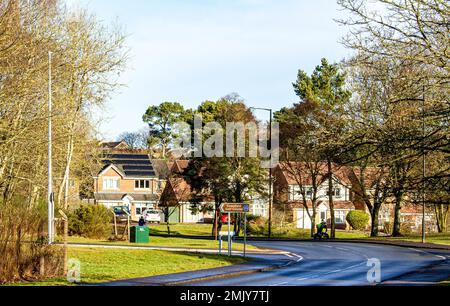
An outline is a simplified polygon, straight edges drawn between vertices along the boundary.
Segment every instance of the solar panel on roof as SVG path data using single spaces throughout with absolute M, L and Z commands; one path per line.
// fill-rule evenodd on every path
M 124 171 L 126 176 L 145 177 L 156 177 L 156 172 L 153 167 L 153 164 L 148 155 L 138 154 L 108 154 L 104 156 L 104 159 L 103 163 L 107 165 L 113 164 L 119 167 Z
M 147 155 L 126 154 L 110 154 L 112 155 L 107 155 L 106 158 L 113 159 L 134 159 L 149 160 L 149 156 Z
M 140 176 L 152 177 L 156 175 L 154 171 L 125 171 L 125 174 L 128 176 L 137 176 L 142 177 Z
M 104 162 L 111 163 L 112 163 L 120 165 L 139 165 L 148 166 L 152 166 L 152 163 L 148 160 L 109 160 Z
M 152 166 L 131 165 L 122 165 L 123 169 L 127 171 L 140 171 L 138 170 L 152 171 L 154 170 Z

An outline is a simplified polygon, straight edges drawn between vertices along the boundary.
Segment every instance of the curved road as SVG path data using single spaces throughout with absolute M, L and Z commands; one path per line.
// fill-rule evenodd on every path
M 450 251 L 421 251 L 423 250 L 391 246 L 354 243 L 300 242 L 252 242 L 251 244 L 260 247 L 287 251 L 300 256 L 304 259 L 298 262 L 294 261 L 290 266 L 281 269 L 230 278 L 193 283 L 192 286 L 366 286 L 371 285 L 368 280 L 368 272 L 373 266 L 368 266 L 369 261 L 374 262 L 378 261 L 381 265 L 381 284 L 404 285 L 429 285 L 450 278 Z

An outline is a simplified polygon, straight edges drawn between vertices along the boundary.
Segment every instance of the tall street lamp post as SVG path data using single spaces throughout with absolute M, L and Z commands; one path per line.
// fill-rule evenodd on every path
M 422 189 L 423 187 L 422 196 L 422 208 L 423 212 L 422 219 L 422 243 L 425 244 L 426 242 L 426 180 L 425 182 L 426 174 L 426 151 L 425 147 L 426 129 L 425 117 L 426 115 L 425 109 L 426 107 L 426 103 L 425 86 L 423 87 L 422 108 L 422 118 L 423 146 L 423 184 Z
M 263 108 L 252 107 L 249 109 L 255 110 L 259 110 L 266 111 L 270 113 L 269 134 L 269 146 L 271 154 L 270 159 L 269 180 L 269 216 L 268 233 L 268 237 L 271 238 L 272 236 L 272 225 L 273 203 L 273 175 L 272 154 L 272 135 L 273 113 L 273 109 Z
M 48 96 L 48 243 L 51 245 L 54 241 L 54 228 L 53 224 L 54 218 L 54 198 L 53 189 L 52 166 L 52 52 L 49 52 L 49 73 Z

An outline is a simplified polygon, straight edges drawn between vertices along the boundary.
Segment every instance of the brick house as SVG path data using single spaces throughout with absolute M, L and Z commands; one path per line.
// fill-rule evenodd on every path
M 208 223 L 213 221 L 214 217 L 214 213 L 213 211 L 215 203 L 208 195 L 203 195 L 198 201 L 199 207 L 206 208 L 210 208 L 202 211 L 193 211 L 193 203 L 194 193 L 191 187 L 184 177 L 185 171 L 189 165 L 189 160 L 176 160 L 176 161 L 168 163 L 171 175 L 167 182 L 166 187 L 161 195 L 160 206 L 169 207 L 170 218 L 170 222 L 175 223 Z
M 310 229 L 312 223 L 303 203 L 303 197 L 299 177 L 301 177 L 303 188 L 305 189 L 308 201 L 308 209 L 312 210 L 311 192 L 313 180 L 307 173 L 305 165 L 289 163 L 280 163 L 274 170 L 274 209 L 284 213 L 288 222 L 294 223 L 297 228 Z M 369 212 L 361 196 L 361 184 L 356 176 L 360 170 L 354 167 L 333 165 L 333 178 L 334 186 L 333 199 L 335 210 L 335 221 L 337 229 L 350 229 L 346 219 L 348 212 L 355 210 Z M 401 213 L 401 219 L 405 231 L 415 232 L 421 230 L 422 218 L 422 207 L 414 205 L 405 200 Z M 328 180 L 324 175 L 320 176 L 315 180 L 319 183 L 318 189 L 317 214 L 316 223 L 325 219 L 330 226 L 331 220 L 328 191 Z M 395 206 L 392 200 L 388 198 L 380 211 L 379 220 L 380 230 L 384 230 L 385 224 L 393 224 Z M 376 168 L 367 168 L 364 185 L 368 192 L 373 192 Z M 426 218 L 428 231 L 435 231 L 435 217 L 432 209 L 427 209 Z M 321 175 L 327 173 L 325 163 L 319 167 Z M 299 169 L 296 173 L 291 169 Z
M 109 208 L 119 206 L 128 207 L 134 221 L 138 220 L 146 209 L 157 208 L 158 202 L 166 182 L 164 176 L 159 174 L 153 162 L 148 155 L 142 154 L 116 153 L 106 154 L 103 162 L 104 166 L 98 175 L 94 179 L 94 193 L 95 203 L 103 205 Z
M 312 223 L 307 210 L 304 205 L 303 199 L 302 186 L 306 194 L 307 204 L 310 214 L 312 213 L 313 178 L 307 174 L 306 166 L 298 163 L 279 163 L 274 170 L 274 209 L 283 213 L 287 222 L 295 224 L 297 228 L 306 229 L 311 229 Z M 365 210 L 364 203 L 355 200 L 352 190 L 352 182 L 345 168 L 338 167 L 334 165 L 334 173 L 333 182 L 334 186 L 333 199 L 335 210 L 335 220 L 337 229 L 346 229 L 349 227 L 346 221 L 347 214 L 353 210 Z M 317 192 L 317 211 L 316 224 L 324 220 L 331 224 L 331 218 L 328 191 L 328 179 L 323 175 L 318 174 L 316 178 Z M 326 163 L 319 166 L 320 173 L 326 173 Z

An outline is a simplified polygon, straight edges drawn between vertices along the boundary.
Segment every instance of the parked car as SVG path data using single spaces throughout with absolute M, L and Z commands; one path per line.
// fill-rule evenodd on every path
M 114 212 L 116 216 L 116 220 L 119 222 L 127 222 L 130 214 L 128 207 L 125 207 L 120 206 L 116 207 L 113 207 Z
M 145 221 L 151 223 L 161 223 L 161 215 L 159 211 L 155 210 L 147 210 L 145 213 Z

